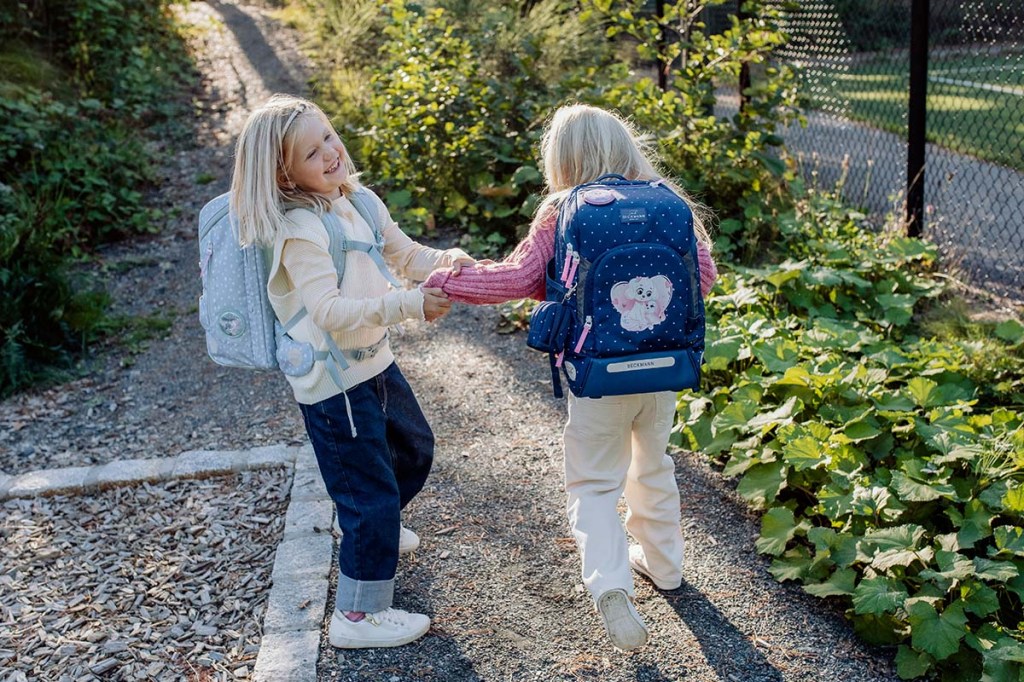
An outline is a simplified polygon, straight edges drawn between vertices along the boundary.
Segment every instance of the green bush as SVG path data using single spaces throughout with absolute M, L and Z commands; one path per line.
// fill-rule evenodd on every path
M 169 93 L 179 88 L 188 64 L 182 45 L 176 39 L 167 2 L 146 3 L 84 0 L 65 4 L 43 2 L 6 4 L 0 12 L 0 66 L 0 246 L 0 285 L 5 293 L 0 302 L 0 395 L 7 394 L 68 365 L 103 324 L 102 313 L 106 297 L 69 281 L 69 265 L 103 243 L 159 228 L 158 215 L 145 206 L 143 193 L 151 179 L 151 160 L 141 128 L 163 122 L 183 109 Z
M 594 31 L 564 0 L 545 0 L 523 14 L 517 3 L 439 3 L 420 6 L 399 0 L 386 5 L 377 60 L 364 59 L 365 77 L 357 75 L 350 61 L 326 80 L 329 84 L 320 97 L 326 109 L 337 117 L 360 168 L 366 171 L 368 181 L 382 191 L 391 210 L 409 232 L 416 234 L 441 226 L 457 228 L 478 253 L 496 253 L 528 224 L 542 181 L 536 149 L 543 122 L 557 104 L 567 97 L 566 75 L 604 54 L 606 46 L 591 39 Z
M 678 179 L 686 190 L 711 208 L 720 221 L 717 246 L 722 258 L 747 262 L 765 256 L 778 238 L 778 216 L 792 207 L 787 184 L 795 178 L 779 158 L 781 139 L 775 132 L 777 126 L 797 118 L 798 95 L 794 73 L 787 67 L 773 64 L 770 57 L 786 40 L 774 3 L 746 2 L 747 18 L 730 17 L 731 26 L 716 34 L 706 34 L 692 2 L 667 3 L 661 18 L 643 12 L 644 0 L 584 0 L 583 6 L 601 18 L 610 37 L 627 35 L 636 46 L 637 58 L 652 64 L 667 64 L 672 87 L 663 93 L 651 78 L 629 79 L 625 64 L 619 65 L 610 84 L 596 86 L 583 95 L 592 103 L 620 110 L 656 136 L 658 150 L 669 175 Z M 744 62 L 759 71 L 746 93 L 748 103 L 732 117 L 715 116 L 716 88 L 723 83 L 735 83 Z M 723 0 L 701 3 L 705 6 L 721 5 Z

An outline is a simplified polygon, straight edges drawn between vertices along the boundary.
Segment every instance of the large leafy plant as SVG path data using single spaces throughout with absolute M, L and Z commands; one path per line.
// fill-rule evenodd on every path
M 772 268 L 736 268 L 724 278 L 708 307 L 714 318 L 708 333 L 706 395 L 682 394 L 676 441 L 722 461 L 726 475 L 738 477 L 738 492 L 756 507 L 766 510 L 757 549 L 774 557 L 771 572 L 780 580 L 798 580 L 810 594 L 844 600 L 857 630 L 871 642 L 899 645 L 896 661 L 900 675 L 909 679 L 940 670 L 946 680 L 1019 680 L 1024 672 L 1024 639 L 1020 630 L 1024 583 L 1024 326 L 1007 320 L 983 340 L 936 339 L 920 335 L 914 315 L 941 295 L 944 285 L 928 273 L 936 257 L 935 248 L 907 238 L 878 236 L 834 205 L 811 197 L 783 224 L 792 256 Z
M 158 230 L 158 214 L 145 205 L 144 193 L 151 178 L 151 159 L 161 145 L 147 145 L 140 127 L 166 123 L 179 105 L 168 93 L 181 82 L 188 65 L 183 46 L 175 34 L 168 2 L 159 1 L 131 11 L 119 0 L 79 1 L 68 3 L 41 2 L 19 3 L 0 12 L 0 61 L 11 66 L 0 79 L 0 288 L 4 293 L 0 306 L 0 396 L 26 386 L 38 378 L 52 376 L 54 366 L 67 366 L 101 322 L 104 294 L 88 291 L 69 280 L 69 264 L 86 256 L 96 246 L 131 234 Z

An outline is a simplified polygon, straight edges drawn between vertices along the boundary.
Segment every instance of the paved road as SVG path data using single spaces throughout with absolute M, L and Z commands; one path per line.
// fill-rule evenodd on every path
M 979 284 L 985 281 L 1005 295 L 1024 296 L 1024 174 L 1000 165 L 982 161 L 929 144 L 926 151 L 925 193 L 926 205 L 926 236 L 938 243 L 954 265 L 959 265 Z M 849 156 L 849 172 L 844 196 L 876 213 L 903 212 L 907 144 L 899 136 L 860 124 L 818 113 L 808 115 L 808 128 L 792 126 L 783 132 L 788 148 L 818 170 L 820 181 L 827 186 L 838 179 L 845 156 Z
M 925 196 L 926 206 L 925 235 L 939 244 L 953 273 L 961 270 L 971 282 L 1000 295 L 1024 302 L 1024 173 L 928 144 L 926 152 Z M 803 165 L 806 178 L 814 174 L 816 186 L 830 188 L 841 178 L 845 158 L 849 165 L 844 190 L 846 200 L 881 217 L 887 214 L 903 215 L 904 210 L 907 145 L 901 137 L 866 125 L 819 112 L 809 112 L 807 128 L 793 125 L 781 130 L 787 148 Z M 737 106 L 736 96 L 720 96 L 718 115 L 729 115 Z

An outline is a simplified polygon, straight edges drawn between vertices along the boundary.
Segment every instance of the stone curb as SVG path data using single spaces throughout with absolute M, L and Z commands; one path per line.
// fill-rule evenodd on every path
M 334 544 L 333 527 L 335 509 L 320 475 L 311 447 L 268 446 L 245 451 L 221 451 L 199 450 L 183 452 L 175 457 L 116 461 L 90 467 L 72 467 L 35 471 L 13 476 L 0 472 L 0 502 L 10 499 L 65 494 L 84 494 L 113 487 L 178 479 L 198 479 L 262 468 L 289 467 L 293 474 L 283 537 L 276 550 L 272 578 L 263 625 L 263 635 L 251 679 L 255 682 L 315 682 L 322 626 L 326 611 Z
M 294 473 L 285 520 L 284 536 L 276 551 L 271 587 L 263 622 L 263 636 L 251 679 L 255 682 L 316 682 L 322 625 L 328 605 L 329 575 L 333 560 L 334 537 L 331 531 L 334 519 L 335 509 L 320 475 L 312 449 L 307 447 L 299 451 L 294 461 Z
M 301 454 L 305 448 L 282 446 L 268 446 L 246 451 L 186 451 L 174 457 L 116 461 L 90 467 L 72 467 L 34 471 L 14 476 L 0 475 L 0 502 L 8 499 L 65 494 L 79 494 L 112 487 L 177 479 L 202 478 L 247 470 L 295 465 L 297 459 L 308 459 Z

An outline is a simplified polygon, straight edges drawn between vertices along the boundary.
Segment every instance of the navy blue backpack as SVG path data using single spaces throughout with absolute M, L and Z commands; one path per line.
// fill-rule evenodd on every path
M 548 264 L 545 301 L 537 305 L 531 317 L 528 346 L 550 354 L 555 396 L 562 397 L 559 369 L 563 370 L 572 393 L 582 398 L 696 388 L 699 384 L 705 333 L 705 311 L 700 289 L 696 239 L 690 207 L 662 181 L 630 181 L 618 175 L 606 175 L 593 182 L 574 187 L 561 205 L 556 228 L 555 258 Z

